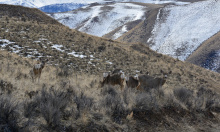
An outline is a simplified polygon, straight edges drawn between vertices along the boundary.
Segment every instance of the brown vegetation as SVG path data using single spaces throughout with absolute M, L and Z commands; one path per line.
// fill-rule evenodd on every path
M 195 90 L 182 87 L 181 88 L 169 89 L 159 88 L 159 90 L 152 89 L 147 92 L 137 90 L 125 87 L 126 88 L 122 91 L 110 85 L 102 88 L 98 88 L 98 83 L 102 78 L 98 76 L 90 75 L 77 75 L 77 80 L 74 73 L 68 76 L 61 76 L 57 74 L 57 68 L 46 64 L 44 72 L 42 72 L 42 79 L 38 84 L 33 84 L 28 72 L 32 68 L 33 60 L 23 58 L 13 54 L 10 54 L 9 68 L 7 63 L 3 63 L 9 58 L 7 52 L 1 51 L 2 58 L 0 62 L 2 67 L 0 79 L 10 82 L 13 88 L 10 93 L 9 93 L 2 88 L 7 86 L 2 85 L 0 89 L 1 93 L 1 105 L 6 107 L 0 107 L 1 114 L 2 113 L 10 116 L 0 117 L 5 122 L 0 122 L 2 130 L 39 131 L 126 131 L 124 130 L 133 131 L 170 131 L 191 131 L 192 129 L 197 131 L 204 130 L 219 130 L 219 128 L 215 126 L 218 120 L 219 108 L 219 94 L 207 88 L 193 89 Z M 15 75 L 19 72 L 24 75 L 17 80 Z
M 61 25 L 54 24 L 38 23 L 34 18 L 27 21 L 22 21 L 16 17 L 8 17 L 7 14 L 1 16 L 0 21 L 1 28 L 0 33 L 1 39 L 6 39 L 10 41 L 7 46 L 3 47 L 3 40 L 0 45 L 3 50 L 0 50 L 0 89 L 1 97 L 11 97 L 3 100 L 0 105 L 8 107 L 0 107 L 1 115 L 0 130 L 43 131 L 147 131 L 177 131 L 204 130 L 208 131 L 219 130 L 219 128 L 214 125 L 218 125 L 220 84 L 220 76 L 219 74 L 185 62 L 157 53 L 151 50 L 146 46 L 139 44 L 134 44 L 130 45 L 81 33 Z M 123 69 L 126 75 L 134 75 L 138 73 L 145 73 L 148 71 L 151 76 L 161 78 L 160 70 L 173 72 L 166 80 L 166 82 L 160 90 L 151 89 L 147 92 L 125 87 L 123 91 L 112 86 L 105 86 L 99 89 L 99 83 L 102 78 L 100 75 L 103 71 L 112 71 L 118 68 Z M 32 82 L 29 72 L 33 67 L 33 59 L 41 57 L 44 59 L 49 58 L 49 62 L 43 69 L 40 82 L 36 84 Z M 56 43 L 63 46 L 58 50 L 53 47 Z M 72 51 L 85 57 L 82 58 L 72 55 Z M 20 49 L 16 54 L 12 53 L 15 49 Z

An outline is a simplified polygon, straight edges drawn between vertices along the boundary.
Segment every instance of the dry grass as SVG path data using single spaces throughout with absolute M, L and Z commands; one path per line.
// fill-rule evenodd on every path
M 23 130 L 54 131 L 89 131 L 134 131 L 177 130 L 178 127 L 182 130 L 200 130 L 198 126 L 202 126 L 205 130 L 204 124 L 215 125 L 219 114 L 220 75 L 189 63 L 182 62 L 173 58 L 159 54 L 151 50 L 147 47 L 141 44 L 127 44 L 118 42 L 81 33 L 61 25 L 53 24 L 39 23 L 35 20 L 22 21 L 16 17 L 1 16 L 0 39 L 6 39 L 15 42 L 3 48 L 5 50 L 0 50 L 0 90 L 1 96 L 11 96 L 21 107 L 16 108 L 19 113 L 19 119 L 23 120 L 14 126 Z M 134 89 L 126 89 L 123 91 L 116 87 L 108 86 L 100 88 L 99 83 L 102 78 L 102 72 L 111 71 L 117 68 L 123 69 L 127 75 L 131 75 L 149 72 L 151 76 L 160 77 L 160 70 L 167 71 L 172 71 L 165 84 L 158 90 L 152 90 L 148 92 L 141 92 Z M 32 82 L 30 74 L 35 58 L 50 59 L 42 71 L 40 82 Z M 75 57 L 68 54 L 73 50 L 88 57 L 83 58 Z M 52 48 L 53 44 L 59 44 L 64 46 L 64 52 L 59 51 Z M 30 114 L 25 116 L 25 106 L 34 110 Z M 46 117 L 44 113 L 58 113 L 59 116 Z M 22 47 L 17 54 L 11 53 L 16 46 Z M 38 105 L 45 98 L 49 100 L 44 104 Z M 50 107 L 45 107 L 52 104 L 57 104 Z M 31 58 L 24 58 L 31 54 Z M 59 105 L 62 101 L 65 106 Z M 180 127 L 181 123 L 185 125 Z M 192 129 L 188 128 L 189 125 Z M 93 59 L 90 55 L 93 55 Z
M 35 82 L 33 83 L 29 75 L 29 71 L 32 67 L 33 60 L 20 57 L 15 54 L 9 54 L 5 51 L 1 51 L 1 63 L 0 79 L 12 86 L 11 93 L 4 90 L 8 85 L 1 85 L 0 91 L 3 97 L 10 96 L 12 101 L 6 100 L 9 106 L 12 105 L 14 111 L 19 112 L 16 115 L 16 120 L 15 124 L 10 124 L 16 129 L 24 131 L 34 130 L 35 131 L 117 131 L 140 131 L 147 130 L 151 131 L 160 130 L 171 130 L 186 131 L 194 129 L 199 130 L 198 126 L 209 124 L 210 126 L 214 126 L 218 118 L 219 110 L 220 106 L 219 101 L 219 94 L 206 88 L 196 89 L 189 89 L 178 86 L 173 90 L 169 88 L 164 89 L 164 87 L 157 90 L 153 89 L 148 92 L 137 91 L 136 89 L 125 88 L 122 92 L 119 87 L 106 86 L 102 88 L 99 87 L 100 76 L 85 74 L 79 74 L 73 73 L 67 76 L 57 74 L 61 69 L 47 64 L 42 72 L 42 76 L 39 83 Z M 26 93 L 32 91 L 36 91 L 31 98 Z M 196 124 L 196 126 L 189 124 L 193 119 Z M 193 128 L 184 128 L 187 126 L 191 126 Z M 5 119 L 11 121 L 13 119 Z M 180 127 L 181 124 L 186 124 Z M 11 104 L 17 104 L 14 106 Z
M 30 22 L 31 21 L 23 22 L 15 18 L 9 18 L 10 22 L 6 24 L 4 20 L 7 18 L 3 17 L 1 19 L 1 24 L 3 29 L 0 33 L 3 39 L 7 39 L 14 43 L 7 45 L 4 49 L 12 52 L 12 47 L 16 48 L 15 45 L 22 47 L 17 54 L 25 57 L 29 56 L 33 59 L 38 58 L 49 59 L 49 64 L 54 65 L 58 65 L 61 70 L 57 74 L 60 76 L 68 76 L 74 73 L 81 74 L 88 73 L 92 75 L 101 75 L 102 72 L 111 71 L 116 68 L 122 68 L 127 74 L 134 75 L 141 71 L 144 73 L 149 72 L 153 76 L 160 76 L 160 70 L 168 71 L 172 70 L 173 73 L 167 82 L 170 88 L 175 88 L 176 84 L 192 89 L 196 88 L 205 87 L 218 90 L 220 79 L 219 74 L 206 70 L 191 64 L 182 62 L 161 54 L 156 53 L 145 46 L 140 44 L 126 44 L 95 37 L 72 30 L 64 26 L 60 26 L 48 24 L 38 24 L 36 21 Z M 81 53 L 87 57 L 83 58 L 75 57 L 67 53 L 74 51 Z M 61 52 L 51 47 L 55 44 L 60 44 L 66 48 L 61 49 L 66 52 Z

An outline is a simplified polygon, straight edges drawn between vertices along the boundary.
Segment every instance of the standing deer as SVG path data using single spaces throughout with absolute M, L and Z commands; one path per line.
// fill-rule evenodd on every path
M 130 77 L 126 77 L 126 84 L 128 88 L 136 88 L 139 84 L 138 78 L 137 77 L 129 76 Z
M 103 87 L 105 85 L 114 85 L 112 86 L 119 85 L 122 91 L 124 87 L 124 83 L 123 85 L 125 78 L 125 76 L 123 72 L 121 70 L 119 73 L 115 73 L 111 75 L 109 74 L 111 73 L 103 73 L 103 81 L 99 83 L 101 83 L 101 87 Z
M 136 86 L 137 90 L 144 90 L 148 91 L 153 88 L 158 88 L 162 87 L 165 83 L 167 78 L 167 75 L 172 73 L 171 71 L 168 73 L 166 73 L 161 70 L 161 72 L 163 75 L 163 77 L 162 78 L 156 77 L 157 78 L 147 75 L 142 75 L 138 76 L 138 79 L 136 79 L 140 82 L 139 83 L 137 87 Z
M 32 79 L 34 83 L 38 78 L 38 83 L 41 76 L 42 69 L 43 69 L 45 65 L 45 61 L 39 62 L 41 61 L 37 61 L 37 62 L 34 66 L 31 72 L 32 74 Z

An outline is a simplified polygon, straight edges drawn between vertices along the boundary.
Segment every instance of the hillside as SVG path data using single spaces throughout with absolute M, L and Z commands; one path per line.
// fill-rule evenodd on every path
M 191 54 L 186 60 L 186 61 L 200 66 L 211 70 L 216 71 L 220 73 L 220 45 L 219 41 L 220 33 L 218 33 L 216 34 L 201 44 L 196 51 Z
M 0 4 L 0 13 L 1 17 L 8 17 L 6 18 L 11 17 L 12 19 L 12 17 L 19 20 L 20 21 L 35 21 L 39 23 L 41 22 L 46 23 L 61 25 L 60 23 L 53 19 L 49 17 L 45 16 L 45 14 L 37 9 L 33 9 L 25 7 L 19 6 L 9 6 L 4 4 Z M 10 22 L 8 20 L 9 20 L 8 18 L 7 20 L 6 22 Z M 2 27 L 4 26 L 3 24 Z M 10 11 L 11 10 L 13 11 Z
M 80 31 L 97 36 L 102 36 L 106 38 L 128 43 L 144 43 L 154 50 L 160 53 L 165 54 L 184 61 L 195 51 L 202 45 L 202 43 L 214 35 L 220 30 L 218 22 L 219 21 L 218 12 L 220 6 L 218 1 L 210 0 L 212 1 L 202 1 L 191 3 L 185 5 L 163 4 L 159 5 L 155 4 L 133 3 L 122 3 L 100 4 L 95 4 L 86 8 L 81 9 L 73 11 L 74 12 L 58 13 L 52 14 L 51 16 L 56 19 L 63 24 L 71 28 L 76 29 Z M 215 71 L 219 68 L 209 68 L 202 65 L 198 65 Z M 217 61 L 212 61 L 210 65 L 219 65 L 215 63 Z M 132 16 L 140 16 L 138 18 Z
M 151 9 L 151 7 L 149 7 L 143 4 L 129 3 L 111 3 L 107 4 L 93 4 L 85 8 L 83 8 L 69 12 L 63 13 L 55 13 L 50 15 L 61 23 L 71 28 L 76 29 L 82 32 L 101 37 L 102 36 L 120 27 L 113 35 L 112 33 L 111 39 L 116 39 L 126 32 L 131 29 L 135 26 L 140 22 L 145 19 L 145 13 Z M 133 27 L 132 25 L 131 23 L 133 23 Z
M 116 40 L 118 41 L 130 43 L 138 43 L 136 42 L 142 43 L 146 43 L 150 37 L 152 33 L 152 31 L 156 21 L 155 20 L 157 19 L 160 8 L 164 7 L 164 5 L 146 5 L 151 9 L 146 13 L 145 17 L 146 19 L 142 21 L 138 24 L 136 25 L 130 30 L 122 35 L 118 38 Z M 103 36 L 106 37 L 110 37 L 107 35 Z
M 204 130 L 219 131 L 218 125 L 219 113 L 220 75 L 216 73 L 186 62 L 181 61 L 168 56 L 157 53 L 151 50 L 147 46 L 138 43 L 130 44 L 97 37 L 76 31 L 58 23 L 42 12 L 36 9 L 31 9 L 18 6 L 2 5 L 1 9 L 0 28 L 0 79 L 1 81 L 0 90 L 2 97 L 1 106 L 10 105 L 10 99 L 5 97 L 11 97 L 11 101 L 16 100 L 20 107 L 13 107 L 14 112 L 12 117 L 17 115 L 19 118 L 12 119 L 20 123 L 7 125 L 18 129 L 42 131 L 54 130 L 59 131 L 63 130 L 70 131 L 102 130 L 109 131 L 141 131 L 146 130 L 153 131 L 157 130 L 166 131 L 175 131 Z M 108 71 L 112 71 L 117 68 L 122 68 L 126 75 L 134 75 L 149 72 L 150 76 L 158 77 L 162 76 L 161 71 L 172 71 L 163 87 L 158 90 L 154 90 L 147 92 L 127 88 L 123 91 L 116 87 L 108 86 L 100 88 L 99 83 L 102 79 L 102 73 Z M 31 77 L 29 73 L 32 68 L 36 58 L 40 58 L 48 61 L 42 72 L 42 76 L 39 82 L 32 82 Z M 4 121 L 2 124 L 0 130 L 8 128 Z M 30 96 L 30 92 L 39 92 L 34 97 Z M 33 18 L 27 14 L 32 11 L 32 16 L 38 16 Z M 1 107 L 1 111 L 5 110 L 6 107 Z M 6 122 L 10 119 L 4 117 Z M 19 11 L 26 12 L 21 14 Z

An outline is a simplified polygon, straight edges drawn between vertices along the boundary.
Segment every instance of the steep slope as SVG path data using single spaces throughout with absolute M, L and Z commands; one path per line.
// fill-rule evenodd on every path
M 4 13 L 5 11 L 1 10 L 1 14 L 4 14 L 1 19 L 1 34 L 0 32 L 1 40 L 1 47 L 11 52 L 15 52 L 20 55 L 26 57 L 37 58 L 41 57 L 50 59 L 50 63 L 54 65 L 59 65 L 62 67 L 69 67 L 76 72 L 83 72 L 95 74 L 100 74 L 101 72 L 110 71 L 116 68 L 121 68 L 128 74 L 135 74 L 140 72 L 144 73 L 148 71 L 152 75 L 159 75 L 161 69 L 166 71 L 172 69 L 173 73 L 172 76 L 167 83 L 170 88 L 181 87 L 186 87 L 194 89 L 200 87 L 206 87 L 218 90 L 219 84 L 219 74 L 213 73 L 199 67 L 173 59 L 170 57 L 158 54 L 143 45 L 137 44 L 127 44 L 93 36 L 81 33 L 59 24 L 55 23 L 48 23 L 47 20 L 52 18 L 35 9 L 30 9 L 21 7 L 4 5 L 6 11 L 9 8 L 11 12 L 20 14 L 19 10 L 27 11 L 31 10 L 37 14 L 41 13 L 42 19 L 40 20 L 34 18 L 24 22 L 14 14 L 15 17 L 8 17 L 8 13 Z M 16 12 L 12 9 L 17 9 L 21 8 Z
M 145 15 L 144 14 L 149 10 L 147 6 L 133 3 L 112 3 L 114 4 L 100 5 L 93 5 L 86 8 L 81 9 L 66 13 L 61 13 L 51 14 L 51 16 L 63 24 L 80 31 L 85 32 L 89 34 L 98 36 L 102 36 L 114 30 L 119 27 L 123 27 L 120 31 L 115 32 L 115 34 L 110 38 L 116 39 L 128 30 L 129 30 L 129 25 L 126 25 L 126 23 L 135 23 L 134 25 L 145 19 Z
M 152 37 L 148 41 L 152 49 L 161 53 L 166 54 L 179 59 L 184 60 L 195 50 L 200 46 L 202 42 L 209 38 L 220 30 L 220 25 L 218 22 L 220 19 L 218 13 L 220 10 L 220 1 L 209 0 L 211 1 L 198 2 L 189 5 L 181 6 L 169 6 L 163 9 L 159 13 L 160 17 L 157 21 L 152 32 Z
M 152 32 L 155 22 L 155 21 L 157 18 L 158 10 L 159 12 L 160 8 L 164 7 L 164 5 L 154 5 L 149 4 L 145 5 L 149 8 L 149 10 L 146 14 L 145 12 L 145 17 L 146 19 L 142 21 L 138 24 L 137 24 L 127 32 L 115 40 L 129 43 L 146 43 L 147 41 L 151 35 L 151 30 Z M 104 36 L 105 37 L 109 38 L 111 34 L 111 33 Z
M 220 73 L 220 38 L 220 33 L 218 33 L 216 34 L 201 44 L 196 51 L 191 54 L 191 55 L 185 60 L 189 62 L 200 66 L 206 68 Z
M 37 22 L 41 22 L 50 24 L 54 24 L 61 25 L 60 23 L 53 19 L 49 17 L 45 16 L 45 14 L 37 9 L 31 9 L 26 7 L 16 6 L 12 6 L 1 4 L 0 5 L 0 12 L 1 16 L 3 16 L 7 15 L 7 17 L 15 17 L 15 18 L 25 22 L 26 21 L 32 20 Z M 9 19 L 7 19 L 8 24 L 9 23 Z
M 149 49 L 146 45 L 140 44 L 129 44 L 115 41 L 86 34 L 69 28 L 63 25 L 55 23 L 47 23 L 50 17 L 38 10 L 25 8 L 18 6 L 3 5 L 7 8 L 1 11 L 0 26 L 1 24 L 0 37 L 0 91 L 1 97 L 9 97 L 20 103 L 17 108 L 21 116 L 17 116 L 15 122 L 23 131 L 34 130 L 44 131 L 48 130 L 55 131 L 94 131 L 100 130 L 109 131 L 165 131 L 169 130 L 174 131 L 180 131 L 205 130 L 203 131 L 219 130 L 219 123 L 220 75 L 216 73 L 186 62 L 181 61 L 168 56 L 157 53 Z M 99 88 L 99 81 L 102 80 L 102 73 L 108 71 L 112 71 L 117 68 L 122 68 L 126 75 L 134 75 L 148 72 L 152 77 L 161 77 L 161 70 L 166 71 L 173 71 L 168 77 L 165 84 L 160 88 L 147 92 L 126 88 L 122 91 L 112 86 Z M 42 72 L 42 77 L 39 82 L 31 82 L 31 69 L 36 58 L 40 58 L 48 61 Z M 20 17 L 20 11 L 31 11 L 34 16 L 39 13 L 41 20 L 26 16 L 27 13 Z M 10 106 L 7 101 L 0 101 L 1 104 L 5 102 L 2 106 Z M 8 128 L 7 122 L 1 122 L 4 128 Z M 30 18 L 22 22 L 23 17 Z M 4 107 L 0 107 L 1 111 Z
M 219 62 L 218 57 L 218 53 L 219 49 L 216 42 L 215 46 L 213 47 L 213 44 L 209 43 L 211 41 L 215 41 L 212 39 L 208 40 L 210 37 L 218 39 L 215 37 L 211 37 L 214 35 L 220 30 L 220 25 L 218 24 L 219 18 L 218 14 L 219 6 L 219 2 L 213 1 L 206 1 L 202 2 L 199 2 L 183 6 L 167 6 L 158 10 L 152 11 L 145 21 L 141 23 L 132 30 L 124 34 L 116 40 L 120 41 L 132 43 L 133 42 L 139 42 L 144 43 L 150 46 L 150 48 L 159 52 L 182 60 L 186 60 L 193 63 L 208 69 L 215 71 L 219 71 L 218 68 Z M 206 44 L 203 44 L 204 41 L 208 41 Z M 215 50 L 212 48 L 216 48 Z

